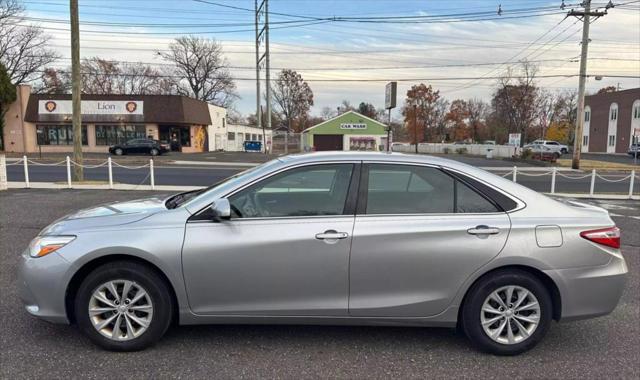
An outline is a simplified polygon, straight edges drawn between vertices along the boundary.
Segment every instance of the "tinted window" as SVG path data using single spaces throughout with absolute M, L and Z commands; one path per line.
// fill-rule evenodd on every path
M 233 218 L 302 216 L 341 215 L 344 209 L 353 168 L 353 164 L 335 164 L 331 165 L 315 165 L 289 170 L 266 179 L 229 197 L 231 205 Z
M 365 212 L 369 214 L 405 214 L 428 213 L 475 213 L 500 212 L 499 208 L 491 201 L 463 182 L 436 168 L 405 165 L 396 165 L 374 164 L 369 166 L 367 194 Z
M 457 194 L 456 209 L 456 213 L 478 213 L 497 212 L 499 211 L 495 205 L 460 181 L 456 181 L 456 196 Z
M 426 167 L 402 165 L 371 164 L 369 168 L 366 207 L 366 214 L 398 214 L 421 213 L 454 213 L 454 179 L 450 176 L 437 169 Z

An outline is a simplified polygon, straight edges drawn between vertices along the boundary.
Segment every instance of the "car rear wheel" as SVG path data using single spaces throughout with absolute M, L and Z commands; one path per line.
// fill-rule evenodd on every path
M 160 153 L 158 149 L 154 148 L 153 147 L 150 151 L 151 156 L 156 156 Z
M 116 148 L 114 151 L 115 155 L 116 155 L 120 156 L 124 154 L 124 153 L 123 149 L 119 148 Z
M 170 324 L 173 308 L 168 286 L 156 272 L 145 266 L 134 262 L 126 262 L 120 261 L 106 264 L 95 269 L 83 280 L 75 301 L 75 312 L 76 320 L 82 332 L 96 344 L 107 350 L 120 351 L 133 351 L 143 349 L 155 343 L 163 336 Z
M 517 355 L 534 347 L 544 336 L 549 328 L 552 317 L 552 301 L 546 288 L 536 277 L 527 272 L 519 270 L 505 270 L 496 272 L 480 279 L 469 291 L 466 297 L 461 316 L 463 330 L 474 346 L 483 351 L 498 355 Z

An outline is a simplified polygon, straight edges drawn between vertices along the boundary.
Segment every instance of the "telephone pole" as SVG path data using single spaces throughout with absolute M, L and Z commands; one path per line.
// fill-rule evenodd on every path
M 263 122 L 261 114 L 260 71 L 264 64 L 265 68 L 266 110 L 266 128 L 271 130 L 271 97 L 270 74 L 269 32 L 269 21 L 268 0 L 255 0 L 255 17 L 256 39 L 256 76 L 257 102 L 256 106 L 257 120 L 257 127 L 261 127 Z M 263 41 L 265 42 L 264 53 L 260 55 L 260 46 Z M 261 21 L 264 15 L 264 22 Z M 266 135 L 264 139 L 266 145 Z
M 578 100 L 577 121 L 574 139 L 574 147 L 572 165 L 572 169 L 579 169 L 580 165 L 580 158 L 582 146 L 584 119 L 586 72 L 589 38 L 590 17 L 598 18 L 607 14 L 606 10 L 614 6 L 611 2 L 606 6 L 605 11 L 591 11 L 591 0 L 583 0 L 584 11 L 576 11 L 572 9 L 567 15 L 579 18 L 581 18 L 583 22 L 581 49 L 580 71 L 579 76 Z
M 73 138 L 73 160 L 75 163 L 73 167 L 73 180 L 78 181 L 83 181 L 83 170 L 82 166 L 83 161 L 82 148 L 81 91 L 80 61 L 79 54 L 79 27 L 78 0 L 70 0 L 71 45 L 72 71 L 72 116 Z
M 256 74 L 256 117 L 257 123 L 256 127 L 262 127 L 261 114 L 261 102 L 260 79 L 260 59 L 259 50 L 260 40 L 259 23 L 260 17 L 258 5 L 258 0 L 255 0 L 255 42 Z M 266 152 L 266 146 L 265 149 Z

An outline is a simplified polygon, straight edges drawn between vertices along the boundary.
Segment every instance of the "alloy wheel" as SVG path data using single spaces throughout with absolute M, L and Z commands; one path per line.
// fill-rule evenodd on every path
M 88 309 L 89 317 L 94 328 L 102 335 L 110 339 L 118 341 L 126 341 L 139 337 L 149 328 L 153 315 L 153 304 L 147 291 L 138 283 L 123 279 L 119 279 L 104 283 L 96 288 L 90 298 Z
M 534 294 L 522 286 L 511 285 L 502 287 L 492 292 L 484 301 L 480 314 L 480 318 L 483 329 L 489 338 L 498 343 L 510 345 L 523 342 L 531 336 L 539 325 L 541 316 L 540 304 Z

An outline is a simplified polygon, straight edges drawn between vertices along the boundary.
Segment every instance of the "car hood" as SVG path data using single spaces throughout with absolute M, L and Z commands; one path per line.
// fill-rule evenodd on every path
M 108 203 L 80 210 L 67 215 L 59 219 L 41 231 L 40 235 L 52 235 L 68 233 L 75 231 L 122 225 L 136 222 L 156 213 L 162 211 L 167 210 L 165 206 L 165 197 L 154 197 L 122 202 Z

